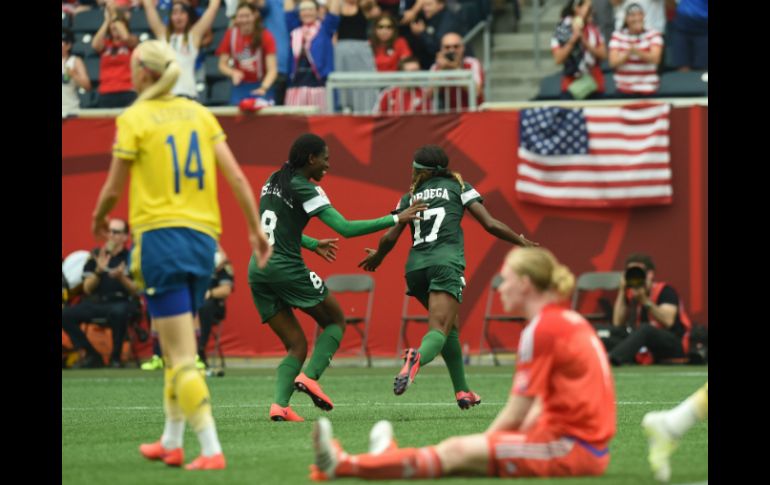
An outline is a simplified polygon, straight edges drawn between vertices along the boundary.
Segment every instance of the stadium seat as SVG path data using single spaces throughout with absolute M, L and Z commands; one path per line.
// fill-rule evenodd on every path
M 581 295 L 587 292 L 603 290 L 604 291 L 614 291 L 618 290 L 622 273 L 617 271 L 610 271 L 608 272 L 587 272 L 580 275 L 577 279 L 573 294 L 571 307 L 574 311 L 578 311 L 578 307 Z M 590 313 L 581 315 L 587 320 L 592 323 L 603 319 L 606 320 L 606 313 Z
M 497 290 L 502 283 L 502 277 L 498 274 L 493 277 L 488 293 L 483 322 L 482 333 L 479 349 L 479 361 L 483 356 L 485 344 L 492 356 L 495 367 L 500 365 L 497 355 L 498 351 L 503 350 L 498 343 L 492 341 L 489 332 L 489 327 L 492 322 L 508 323 L 520 324 L 522 329 L 527 324 L 527 319 L 522 316 L 514 316 L 494 311 Z
M 674 71 L 662 73 L 658 95 L 662 97 L 704 97 L 708 96 L 708 83 L 703 81 L 702 77 L 708 71 L 693 71 L 685 72 Z
M 80 109 L 87 109 L 96 107 L 97 97 L 97 92 L 94 86 L 91 90 L 82 92 L 77 92 L 80 99 Z
M 562 73 L 558 72 L 544 78 L 541 80 L 538 94 L 535 99 L 539 100 L 552 99 L 558 99 L 561 94 L 561 83 Z
M 216 16 L 212 25 L 212 29 L 215 31 L 220 30 L 224 30 L 228 28 L 230 24 L 230 20 L 225 13 L 226 9 L 224 5 L 222 5 L 217 12 Z
M 89 33 L 79 33 L 75 35 L 75 42 L 72 48 L 72 53 L 79 56 L 84 58 L 91 57 L 98 57 L 99 54 L 95 51 L 91 45 L 91 42 L 93 38 L 93 34 Z
M 223 79 L 210 85 L 210 91 L 207 100 L 207 106 L 225 106 L 230 104 L 231 80 Z
M 104 21 L 104 11 L 101 9 L 92 9 L 81 12 L 74 16 L 72 23 L 72 28 L 73 32 L 86 32 L 95 33 L 100 27 Z
M 89 57 L 84 59 L 85 67 L 88 72 L 89 78 L 92 83 L 99 81 L 100 65 L 100 57 Z
M 196 84 L 197 96 L 197 101 L 201 104 L 207 105 L 208 97 L 207 88 L 206 84 L 201 82 Z
M 402 359 L 402 353 L 409 345 L 407 334 L 407 330 L 409 323 L 414 323 L 427 324 L 429 320 L 428 314 L 424 312 L 418 313 L 410 313 L 409 307 L 412 302 L 413 298 L 406 294 L 405 293 L 402 310 L 401 324 L 399 332 L 399 337 L 397 345 L 397 350 L 396 359 Z
M 365 311 L 355 314 L 346 314 L 345 323 L 359 333 L 361 340 L 361 348 L 359 355 L 364 356 L 368 367 L 372 367 L 371 357 L 368 346 L 368 338 L 373 304 L 375 284 L 374 280 L 370 275 L 352 274 L 341 274 L 328 276 L 325 282 L 328 289 L 335 294 L 335 297 L 339 298 L 341 294 L 350 293 L 364 293 L 368 294 Z M 316 325 L 314 341 L 316 341 L 320 333 L 320 327 Z M 361 328 L 363 324 L 363 331 Z
M 129 23 L 129 28 L 131 32 L 136 33 L 139 31 L 151 31 L 147 18 L 146 13 L 143 8 L 137 8 L 132 9 L 130 18 Z
M 204 63 L 206 78 L 209 83 L 213 81 L 217 81 L 221 80 L 228 79 L 224 74 L 222 74 L 218 67 L 219 58 L 212 55 L 210 55 L 205 58 Z

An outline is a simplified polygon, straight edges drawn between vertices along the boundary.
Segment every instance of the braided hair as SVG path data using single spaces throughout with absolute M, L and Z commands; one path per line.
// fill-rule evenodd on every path
M 440 147 L 436 145 L 426 145 L 416 150 L 413 157 L 413 164 L 414 168 L 412 182 L 410 188 L 410 194 L 414 195 L 416 188 L 429 179 L 435 177 L 454 178 L 460 185 L 462 190 L 464 183 L 462 177 L 459 173 L 448 170 L 449 159 L 445 151 Z
M 288 199 L 292 198 L 291 180 L 300 168 L 304 167 L 309 161 L 310 156 L 320 156 L 326 146 L 326 144 L 323 139 L 316 135 L 311 133 L 305 133 L 297 138 L 293 143 L 290 149 L 288 160 L 272 178 L 271 182 L 274 182 L 279 188 L 284 197 Z

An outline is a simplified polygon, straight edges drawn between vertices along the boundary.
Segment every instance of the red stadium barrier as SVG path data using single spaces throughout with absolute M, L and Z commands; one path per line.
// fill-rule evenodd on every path
M 290 144 L 302 132 L 313 131 L 329 143 L 331 168 L 322 185 L 336 208 L 349 219 L 378 217 L 390 211 L 410 185 L 411 155 L 419 145 L 431 143 L 443 146 L 450 156 L 451 166 L 480 191 L 491 214 L 550 249 L 575 272 L 621 269 L 625 255 L 636 250 L 651 253 L 658 268 L 657 277 L 677 287 L 694 321 L 708 322 L 708 193 L 707 106 L 672 108 L 670 130 L 674 195 L 672 205 L 631 209 L 591 210 L 560 209 L 519 202 L 514 192 L 518 138 L 518 113 L 514 111 L 404 117 L 292 116 L 219 117 L 232 148 L 257 193 L 265 179 L 286 160 Z M 114 119 L 72 119 L 62 122 L 62 254 L 96 245 L 90 233 L 90 217 L 110 161 L 110 148 L 114 134 Z M 236 289 L 228 303 L 228 317 L 224 323 L 223 344 L 226 354 L 236 356 L 263 356 L 284 354 L 280 341 L 260 321 L 247 285 L 248 244 L 240 210 L 225 181 L 219 177 L 224 232 L 221 242 L 236 267 Z M 487 288 L 510 246 L 488 234 L 469 216 L 464 221 L 468 281 L 461 313 L 461 341 L 478 350 Z M 403 271 L 409 245 L 406 234 L 376 274 L 376 289 L 370 343 L 374 356 L 394 356 L 404 289 Z M 329 264 L 309 252 L 305 256 L 309 266 L 322 277 L 335 273 L 355 273 L 365 247 L 376 247 L 380 234 L 341 241 L 337 263 Z M 305 232 L 315 237 L 335 237 L 332 231 L 314 218 Z M 516 345 L 511 326 L 500 326 L 494 331 L 501 341 L 511 346 Z M 358 342 L 355 332 L 347 332 L 342 350 L 356 350 Z M 424 328 L 413 324 L 409 340 L 417 343 Z M 309 317 L 299 315 L 308 336 L 312 338 L 312 325 Z M 114 213 L 127 215 L 127 192 Z

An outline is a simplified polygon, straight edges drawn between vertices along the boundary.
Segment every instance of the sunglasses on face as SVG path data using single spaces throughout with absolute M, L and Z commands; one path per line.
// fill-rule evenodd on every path
M 383 24 L 381 25 L 377 25 L 376 28 L 379 29 L 393 29 L 393 26 L 389 24 Z
M 458 49 L 462 46 L 458 44 L 456 45 L 445 45 L 441 47 L 446 50 Z
M 109 230 L 110 234 L 115 235 L 121 235 L 126 233 L 122 230 L 111 229 Z

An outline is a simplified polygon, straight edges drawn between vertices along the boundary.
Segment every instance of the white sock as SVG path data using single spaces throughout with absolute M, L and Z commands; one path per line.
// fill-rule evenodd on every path
M 663 420 L 667 428 L 675 438 L 679 439 L 693 426 L 699 421 L 695 406 L 693 397 L 690 397 L 674 408 L 664 413 Z
M 166 449 L 173 449 L 183 447 L 183 438 L 185 427 L 185 420 L 173 420 L 166 418 L 165 426 L 161 440 L 162 446 Z
M 223 452 L 219 441 L 214 423 L 212 422 L 204 427 L 201 431 L 197 433 L 201 447 L 201 456 L 212 456 Z

